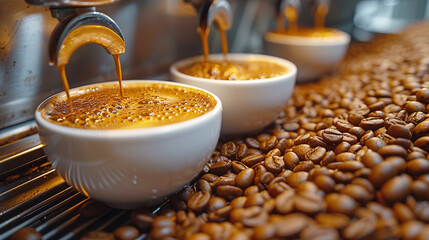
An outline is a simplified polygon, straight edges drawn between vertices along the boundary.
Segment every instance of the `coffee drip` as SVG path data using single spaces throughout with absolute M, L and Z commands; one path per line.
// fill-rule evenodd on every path
M 329 6 L 328 1 L 316 1 L 317 3 L 313 8 L 314 23 L 314 27 L 312 28 L 299 27 L 297 23 L 299 15 L 300 1 L 296 0 L 283 0 L 280 4 L 280 10 L 279 14 L 277 18 L 277 25 L 276 32 L 281 34 L 301 36 L 312 37 L 328 37 L 337 35 L 336 30 L 325 27 L 325 19 L 327 14 L 329 10 Z M 288 25 L 285 25 L 285 20 L 287 21 Z
M 71 56 L 79 47 L 89 43 L 95 43 L 102 46 L 109 54 L 113 56 L 115 63 L 117 76 L 119 83 L 119 87 L 120 97 L 124 96 L 122 85 L 122 75 L 119 55 L 125 53 L 125 44 L 123 39 L 113 31 L 106 27 L 95 25 L 87 25 L 85 26 L 81 26 L 75 29 L 62 41 L 58 55 L 58 60 L 56 65 L 61 77 L 63 86 L 69 101 L 70 101 L 69 85 L 66 76 L 65 67 L 68 63 Z

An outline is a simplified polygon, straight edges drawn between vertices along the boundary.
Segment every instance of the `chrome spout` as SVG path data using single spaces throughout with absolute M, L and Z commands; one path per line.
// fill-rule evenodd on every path
M 97 12 L 95 6 L 109 4 L 119 1 L 117 0 L 24 0 L 31 5 L 45 7 L 49 7 L 51 12 L 52 17 L 56 18 L 60 21 L 51 34 L 49 42 L 49 59 L 51 65 L 57 65 L 59 52 L 63 41 L 72 31 L 79 27 L 89 25 L 93 25 L 105 27 L 111 30 L 123 39 L 124 39 L 121 29 L 113 19 L 103 13 Z
M 201 29 L 210 29 L 214 22 L 219 29 L 225 31 L 230 29 L 232 25 L 232 10 L 230 5 L 227 0 L 184 0 L 187 2 L 193 4 L 199 15 L 199 25 Z
M 102 13 L 93 11 L 95 12 L 89 12 L 83 13 L 74 17 L 68 18 L 63 18 L 54 30 L 51 35 L 49 46 L 49 52 L 50 64 L 57 65 L 58 61 L 58 55 L 62 44 L 65 38 L 75 29 L 82 26 L 93 25 L 102 26 L 108 28 L 114 32 L 120 37 L 124 40 L 123 34 L 121 30 L 117 24 L 108 16 Z

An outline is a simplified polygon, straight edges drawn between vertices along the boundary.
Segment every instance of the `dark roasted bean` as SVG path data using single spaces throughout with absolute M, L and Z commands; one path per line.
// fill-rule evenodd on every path
M 286 181 L 290 186 L 294 187 L 298 186 L 299 183 L 307 181 L 308 177 L 308 172 L 301 171 L 299 172 L 295 172 L 289 176 L 286 180 Z
M 255 155 L 251 154 L 253 155 L 248 155 L 244 157 L 241 161 L 244 164 L 249 167 L 253 167 L 252 166 L 263 161 L 265 157 L 261 154 L 259 155 Z
M 282 157 L 276 156 L 272 156 L 274 157 L 267 157 L 264 162 L 264 165 L 267 170 L 275 174 L 277 174 L 283 171 L 285 167 L 285 162 L 284 162 Z
M 365 146 L 369 149 L 373 150 L 374 151 L 378 151 L 378 149 L 387 145 L 381 138 L 376 137 L 372 137 L 366 141 Z
M 204 210 L 208 205 L 211 195 L 211 194 L 207 192 L 203 192 L 199 191 L 200 192 L 196 192 L 187 202 L 188 208 L 196 212 L 200 212 Z
M 342 229 L 348 225 L 350 220 L 348 216 L 340 213 L 320 213 L 315 216 L 315 219 L 318 224 L 322 226 L 331 227 L 337 229 Z
M 252 185 L 254 180 L 255 174 L 255 170 L 251 168 L 247 168 L 239 173 L 236 178 L 235 180 L 236 186 L 241 188 L 244 189 Z
M 335 129 L 329 128 L 322 131 L 322 137 L 327 143 L 332 144 L 336 144 L 340 143 L 343 139 L 343 134 L 339 131 Z
M 305 156 L 305 160 L 314 162 L 315 163 L 319 163 L 323 158 L 326 152 L 326 149 L 323 147 L 320 146 L 313 148 L 308 151 Z
M 353 213 L 357 207 L 358 206 L 355 200 L 347 195 L 335 193 L 329 193 L 325 198 L 326 203 L 328 212 L 346 214 L 344 215 L 349 215 L 353 214 Z
M 300 162 L 298 155 L 296 153 L 292 152 L 286 152 L 283 158 L 284 163 L 285 161 L 285 167 L 290 170 L 292 170 L 297 164 L 298 166 L 299 160 Z
M 221 161 L 214 163 L 210 166 L 210 172 L 220 176 L 228 172 L 231 168 L 231 160 L 221 160 Z
M 402 175 L 391 178 L 390 180 L 389 180 L 382 186 L 381 191 L 384 201 L 385 200 L 389 202 L 396 202 L 401 201 L 407 197 L 411 190 L 411 184 L 412 178 L 407 175 Z
M 228 185 L 224 185 L 216 188 L 216 194 L 220 196 L 226 198 L 224 199 L 230 200 L 234 198 L 242 195 L 243 191 L 241 188 L 234 186 Z
M 414 146 L 417 147 L 418 147 L 426 151 L 429 151 L 429 136 L 424 136 L 419 138 L 414 142 Z
M 310 152 L 311 147 L 307 144 L 299 144 L 301 145 L 294 146 L 292 149 L 293 152 L 297 155 L 300 160 L 304 160 L 305 159 L 305 155 L 306 155 L 309 150 Z
M 361 160 L 364 165 L 369 168 L 373 168 L 374 167 L 383 161 L 383 159 L 381 155 L 376 152 L 372 151 L 368 151 L 362 156 Z
M 244 170 L 248 168 L 244 163 L 237 161 L 232 161 L 231 164 L 233 171 L 237 174 Z
M 314 169 L 314 163 L 311 161 L 301 161 L 293 170 L 293 172 L 298 172 L 303 171 L 307 172 L 311 170 L 313 167 Z
M 292 213 L 282 217 L 275 223 L 276 229 L 276 236 L 282 238 L 286 238 L 298 234 L 303 230 L 306 228 L 309 223 L 308 217 L 306 215 L 298 213 Z M 284 227 L 284 226 L 288 226 L 289 227 Z
M 384 157 L 393 156 L 399 156 L 405 158 L 407 157 L 407 151 L 402 146 L 396 145 L 387 145 L 383 147 L 382 147 L 377 151 L 380 155 Z
M 370 117 L 362 119 L 360 123 L 359 122 L 359 126 L 366 130 L 373 130 L 373 131 L 378 129 L 379 128 L 383 127 L 384 123 L 384 121 L 382 118 L 376 117 Z
M 121 226 L 114 231 L 114 234 L 117 239 L 124 240 L 132 240 L 136 238 L 140 235 L 140 233 L 138 229 L 132 226 Z
M 414 174 L 418 174 L 429 173 L 429 160 L 421 158 L 416 158 L 418 159 L 414 159 L 408 162 L 407 161 L 406 167 L 408 172 Z
M 327 144 L 322 137 L 318 136 L 311 136 L 308 141 L 308 144 L 311 145 L 309 146 L 313 148 L 320 147 L 327 148 L 328 146 Z

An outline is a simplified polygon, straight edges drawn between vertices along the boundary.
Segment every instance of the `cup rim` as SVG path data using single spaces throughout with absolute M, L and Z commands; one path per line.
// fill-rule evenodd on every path
M 179 131 L 191 128 L 195 125 L 203 122 L 215 117 L 217 114 L 221 114 L 223 108 L 221 100 L 214 94 L 207 90 L 201 88 L 186 84 L 169 81 L 159 80 L 123 80 L 124 83 L 133 82 L 156 83 L 186 87 L 201 90 L 211 95 L 216 100 L 216 104 L 212 110 L 194 118 L 179 122 L 165 125 L 151 127 L 141 128 L 111 129 L 88 129 L 76 128 L 55 124 L 43 118 L 41 113 L 39 110 L 44 104 L 53 98 L 60 95 L 65 95 L 65 91 L 52 95 L 39 104 L 35 112 L 35 119 L 37 124 L 60 134 L 76 137 L 95 138 L 124 138 L 145 137 L 157 135 L 170 135 L 172 131 Z M 118 84 L 118 81 L 111 81 L 107 82 L 103 82 L 85 85 L 70 89 L 70 93 L 76 90 L 102 84 Z
M 338 36 L 328 37 L 312 37 L 294 36 L 282 34 L 271 31 L 264 33 L 264 40 L 267 42 L 271 42 L 281 44 L 299 45 L 310 46 L 331 46 L 347 44 L 349 43 L 351 39 L 349 34 L 340 30 L 336 29 L 339 34 Z
M 197 61 L 201 61 L 204 57 L 201 55 L 191 57 L 180 60 L 174 63 L 170 67 L 170 73 L 177 76 L 195 81 L 200 82 L 210 83 L 214 85 L 233 85 L 237 86 L 252 85 L 261 85 L 285 80 L 297 74 L 297 69 L 296 65 L 292 62 L 283 58 L 273 56 L 269 55 L 260 54 L 240 53 L 228 53 L 227 58 L 233 60 L 259 60 L 273 62 L 280 65 L 284 66 L 289 70 L 286 74 L 279 76 L 270 78 L 250 80 L 225 80 L 211 79 L 199 77 L 188 75 L 183 73 L 178 70 L 181 67 L 187 66 Z M 223 60 L 223 54 L 210 54 L 208 57 L 209 60 Z

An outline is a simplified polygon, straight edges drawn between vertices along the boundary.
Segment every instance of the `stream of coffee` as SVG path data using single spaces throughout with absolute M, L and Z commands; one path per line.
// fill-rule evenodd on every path
M 122 75 L 119 55 L 125 53 L 125 44 L 122 38 L 112 30 L 102 26 L 92 25 L 78 27 L 73 30 L 62 42 L 58 56 L 57 68 L 59 72 L 65 92 L 69 101 L 70 101 L 69 85 L 66 74 L 65 68 L 68 63 L 71 56 L 79 47 L 89 43 L 95 43 L 104 47 L 109 54 L 113 56 L 116 68 L 116 72 L 119 84 L 120 97 L 123 97 L 122 79 Z

